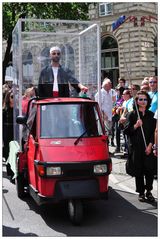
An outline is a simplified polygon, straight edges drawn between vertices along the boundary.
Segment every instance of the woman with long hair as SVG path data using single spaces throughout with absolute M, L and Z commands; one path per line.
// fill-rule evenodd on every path
M 7 161 L 9 154 L 9 145 L 10 141 L 12 141 L 14 137 L 13 120 L 13 109 L 14 103 L 13 98 L 13 94 L 12 90 L 11 90 L 7 92 L 4 100 L 3 111 L 3 156 L 5 159 L 5 161 Z M 10 168 L 9 164 L 7 164 L 7 174 L 11 176 L 13 175 L 13 173 Z
M 125 127 L 124 132 L 128 137 L 128 159 L 126 165 L 126 170 L 128 174 L 135 177 L 136 190 L 139 194 L 138 201 L 144 202 L 147 197 L 149 202 L 153 202 L 155 199 L 152 194 L 151 191 L 153 188 L 154 173 L 155 175 L 157 168 L 156 162 L 157 164 L 156 158 L 153 154 L 152 147 L 154 143 L 154 133 L 156 125 L 156 121 L 152 112 L 148 110 L 151 104 L 151 100 L 147 92 L 143 91 L 138 91 L 135 97 L 134 105 L 133 106 L 133 111 L 127 114 L 127 119 Z M 139 116 L 137 115 L 139 111 Z

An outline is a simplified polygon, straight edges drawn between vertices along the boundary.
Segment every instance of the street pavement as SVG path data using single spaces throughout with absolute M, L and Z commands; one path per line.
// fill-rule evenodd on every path
M 122 152 L 115 154 L 114 155 L 115 147 L 109 146 L 110 158 L 111 156 L 112 162 L 112 171 L 110 176 L 110 180 L 111 184 L 113 183 L 115 187 L 117 184 L 117 189 L 119 186 L 122 190 L 135 194 L 139 195 L 137 194 L 139 193 L 135 192 L 135 178 L 130 176 L 131 175 L 126 174 L 125 167 L 127 156 Z M 158 181 L 156 178 L 153 183 L 153 188 L 152 193 L 156 200 L 157 200 L 158 196 Z
M 84 236 L 88 237 L 89 236 L 118 237 L 145 236 L 149 237 L 158 235 L 157 228 L 158 223 L 157 218 L 158 214 L 157 209 L 157 180 L 155 180 L 153 194 L 155 196 L 156 200 L 155 204 L 145 203 L 140 203 L 137 199 L 137 194 L 135 191 L 135 185 L 134 178 L 126 174 L 125 167 L 126 158 L 122 158 L 123 154 L 113 155 L 114 147 L 109 147 L 109 151 L 113 153 L 111 155 L 113 166 L 113 170 L 109 177 L 109 184 L 110 188 L 109 193 L 109 200 L 103 200 L 88 202 L 84 205 L 85 214 L 83 224 L 79 227 L 73 226 L 69 220 L 67 212 L 66 205 L 47 205 L 42 208 L 35 204 L 31 197 L 27 197 L 21 200 L 17 197 L 16 190 L 16 186 L 10 182 L 6 174 L 6 168 L 3 162 L 3 236 L 26 237 L 26 236 L 31 237 L 52 237 L 77 236 L 81 237 Z

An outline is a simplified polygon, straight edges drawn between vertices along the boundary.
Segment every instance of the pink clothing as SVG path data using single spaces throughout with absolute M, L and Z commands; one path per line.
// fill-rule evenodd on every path
M 23 97 L 22 102 L 22 114 L 25 115 L 26 115 L 28 106 L 29 98 L 25 97 Z

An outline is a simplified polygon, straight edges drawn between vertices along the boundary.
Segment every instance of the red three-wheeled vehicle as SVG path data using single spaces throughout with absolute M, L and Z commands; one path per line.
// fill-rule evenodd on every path
M 29 101 L 27 116 L 17 116 L 17 123 L 23 125 L 22 144 L 22 149 L 17 156 L 17 164 L 18 174 L 16 182 L 18 197 L 23 198 L 28 192 L 39 205 L 50 203 L 57 203 L 64 200 L 68 202 L 68 210 L 71 221 L 75 224 L 80 224 L 83 217 L 83 201 L 90 199 L 107 199 L 108 195 L 108 181 L 112 166 L 108 151 L 107 140 L 98 103 L 92 100 L 83 98 L 47 98 L 45 99 L 35 98 Z

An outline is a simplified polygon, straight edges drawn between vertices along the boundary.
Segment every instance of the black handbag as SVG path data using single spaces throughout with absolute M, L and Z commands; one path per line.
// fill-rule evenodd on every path
M 130 158 L 127 158 L 126 164 L 125 165 L 126 173 L 131 176 L 133 176 L 131 177 L 135 176 L 133 162 Z
M 158 161 L 157 163 L 157 158 L 158 157 L 154 156 L 153 151 L 152 153 L 146 156 L 144 165 L 145 169 L 145 171 L 149 173 L 149 174 L 156 175 L 157 175 L 158 172 L 157 171 L 158 166 L 157 168 Z

